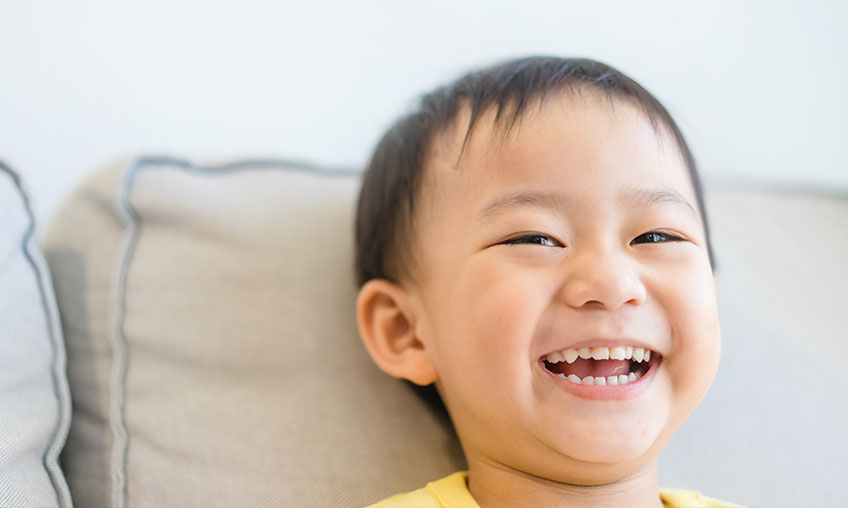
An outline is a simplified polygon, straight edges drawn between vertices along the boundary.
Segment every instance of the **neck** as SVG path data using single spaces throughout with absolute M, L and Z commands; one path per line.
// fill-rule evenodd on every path
M 469 457 L 469 490 L 481 508 L 526 508 L 543 506 L 547 507 L 568 508 L 578 507 L 583 508 L 663 508 L 658 492 L 657 463 L 656 458 L 644 467 L 627 477 L 609 484 L 588 486 L 557 482 L 515 470 L 503 465 L 484 460 L 474 460 Z

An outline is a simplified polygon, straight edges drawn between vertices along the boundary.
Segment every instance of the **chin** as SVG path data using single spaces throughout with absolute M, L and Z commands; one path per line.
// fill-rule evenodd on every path
M 560 434 L 552 441 L 548 441 L 549 445 L 560 454 L 586 463 L 599 464 L 622 464 L 638 462 L 647 454 L 659 449 L 666 440 L 664 436 L 669 430 L 667 423 L 667 411 L 653 410 L 645 414 L 632 414 L 625 418 L 614 418 L 604 422 L 597 419 L 582 419 L 578 422 L 572 420 L 567 428 L 573 429 L 565 435 Z
M 649 451 L 652 447 L 653 443 L 630 443 L 626 446 L 622 446 L 614 443 L 604 442 L 596 442 L 594 443 L 586 443 L 578 448 L 571 447 L 568 453 L 569 456 L 582 462 L 595 464 L 608 465 L 612 466 L 639 462 Z
M 656 453 L 646 452 L 634 457 L 606 457 L 601 461 L 574 460 L 576 456 L 569 461 L 567 466 L 556 472 L 549 471 L 541 476 L 562 483 L 585 486 L 597 486 L 611 484 L 635 475 L 652 464 L 656 464 Z

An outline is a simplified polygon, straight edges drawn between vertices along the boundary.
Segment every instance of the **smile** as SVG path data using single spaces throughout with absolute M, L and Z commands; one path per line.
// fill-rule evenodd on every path
M 550 372 L 574 385 L 611 387 L 631 384 L 638 381 L 655 366 L 661 361 L 661 355 L 646 348 L 631 346 L 617 346 L 615 347 L 598 347 L 574 349 L 566 349 L 548 354 L 541 359 L 544 366 Z

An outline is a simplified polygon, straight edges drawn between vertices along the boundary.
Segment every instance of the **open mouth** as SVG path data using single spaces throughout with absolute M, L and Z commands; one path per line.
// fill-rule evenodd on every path
M 632 383 L 638 380 L 654 366 L 661 361 L 661 355 L 648 349 L 631 346 L 620 346 L 616 347 L 598 347 L 574 349 L 567 349 L 551 353 L 542 358 L 544 366 L 553 373 L 573 383 L 592 386 L 617 386 Z

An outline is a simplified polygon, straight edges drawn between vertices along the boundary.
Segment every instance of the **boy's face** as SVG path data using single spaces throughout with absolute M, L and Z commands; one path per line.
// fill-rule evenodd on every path
M 427 165 L 413 246 L 418 270 L 409 290 L 418 312 L 414 327 L 438 376 L 437 385 L 450 412 L 470 465 L 485 461 L 564 483 L 597 484 L 618 480 L 649 464 L 706 393 L 718 367 L 720 344 L 714 282 L 691 180 L 673 138 L 659 136 L 639 109 L 624 100 L 613 105 L 591 92 L 581 97 L 550 97 L 541 109 L 531 107 L 505 141 L 492 125 L 492 114 L 481 117 L 456 168 L 465 129 L 457 128 L 437 139 Z M 635 382 L 610 386 L 576 384 L 553 373 L 544 359 L 551 353 L 569 349 L 639 346 L 652 350 L 651 370 Z M 581 359 L 573 364 L 560 363 L 553 370 L 599 374 L 637 370 L 636 363 Z

